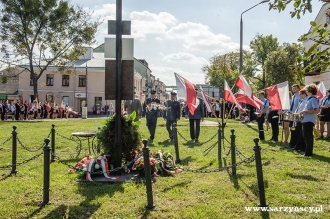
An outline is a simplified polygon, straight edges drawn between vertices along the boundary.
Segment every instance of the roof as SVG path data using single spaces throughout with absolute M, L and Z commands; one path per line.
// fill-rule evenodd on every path
M 16 79 L 8 79 L 8 82 L 6 84 L 0 83 L 0 94 L 5 95 L 3 94 L 8 95 L 14 95 L 18 94 L 18 86 L 19 84 L 18 79 L 14 78 Z

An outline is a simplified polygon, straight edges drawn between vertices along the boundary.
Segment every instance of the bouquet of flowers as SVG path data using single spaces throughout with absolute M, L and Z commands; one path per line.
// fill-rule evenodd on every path
M 148 112 L 156 112 L 164 110 L 167 110 L 167 107 L 161 104 L 160 104 L 153 102 L 148 104 L 146 109 L 147 109 Z
M 91 156 L 87 155 L 74 166 L 72 167 L 74 168 L 69 169 L 69 173 L 73 173 L 75 171 L 74 170 L 78 172 L 80 177 L 82 178 L 86 178 L 86 181 L 93 181 L 91 177 L 93 174 L 97 174 L 101 175 L 102 173 L 106 178 L 113 179 L 114 179 L 114 177 L 110 177 L 110 173 L 108 170 L 108 164 L 107 160 L 106 155 L 102 156 L 97 157 L 99 158 L 93 159 Z
M 160 176 L 158 175 L 162 174 L 172 175 L 177 172 L 182 172 L 182 170 L 175 166 L 174 157 L 169 152 L 157 151 L 159 152 L 154 152 L 150 154 L 151 175 L 156 176 Z M 140 175 L 145 176 L 145 172 L 144 167 L 145 163 L 143 157 L 138 158 L 133 165 L 132 170 L 137 170 Z

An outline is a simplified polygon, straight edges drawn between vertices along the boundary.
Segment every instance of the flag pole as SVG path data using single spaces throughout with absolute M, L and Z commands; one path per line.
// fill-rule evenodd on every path
M 202 92 L 204 94 L 208 97 L 212 99 L 213 101 L 215 99 L 216 101 L 216 99 L 212 97 L 207 93 L 205 91 L 201 90 L 198 88 L 198 91 Z M 217 120 L 218 124 L 219 122 L 218 118 L 212 109 L 211 110 L 211 114 L 213 114 Z

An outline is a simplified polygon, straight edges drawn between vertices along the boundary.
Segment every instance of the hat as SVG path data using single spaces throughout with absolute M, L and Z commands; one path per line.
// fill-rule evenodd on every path
M 178 93 L 172 92 L 171 91 L 171 96 L 176 96 L 177 94 Z
M 156 91 L 151 91 L 151 94 L 156 94 Z

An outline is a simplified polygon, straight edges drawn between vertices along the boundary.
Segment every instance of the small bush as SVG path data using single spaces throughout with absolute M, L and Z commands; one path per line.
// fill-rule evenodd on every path
M 136 112 L 135 111 L 129 116 L 125 115 L 121 115 L 121 122 L 122 144 L 122 158 L 126 161 L 131 160 L 133 151 L 138 149 L 140 147 L 141 135 L 139 128 L 141 121 L 133 122 L 136 116 Z M 104 125 L 101 130 L 97 134 L 98 141 L 100 142 L 104 154 L 108 155 L 109 163 L 111 163 L 114 161 L 115 151 L 115 115 L 109 118 L 104 121 Z

